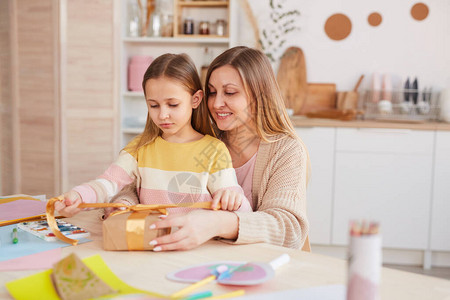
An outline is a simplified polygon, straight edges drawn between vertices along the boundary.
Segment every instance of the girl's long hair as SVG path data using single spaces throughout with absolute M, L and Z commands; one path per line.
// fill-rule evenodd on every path
M 181 85 L 193 96 L 199 90 L 203 90 L 201 82 L 196 68 L 193 62 L 189 56 L 185 54 L 165 54 L 156 58 L 147 69 L 144 75 L 142 85 L 146 96 L 145 86 L 148 80 L 155 79 L 163 77 L 177 81 Z M 191 124 L 194 129 L 200 133 L 215 136 L 209 117 L 206 99 L 202 99 L 200 104 L 192 113 Z M 158 126 L 152 120 L 148 113 L 144 132 L 138 136 L 135 150 L 142 146 L 152 142 L 163 133 Z
M 205 93 L 206 101 L 210 94 L 208 83 L 212 72 L 218 68 L 226 65 L 230 65 L 238 71 L 242 80 L 247 97 L 252 100 L 252 109 L 248 110 L 252 112 L 252 118 L 255 122 L 257 134 L 262 140 L 269 141 L 268 137 L 272 137 L 282 133 L 292 137 L 296 138 L 296 134 L 294 128 L 286 111 L 284 101 L 268 58 L 261 51 L 243 46 L 239 46 L 227 50 L 214 59 L 209 68 L 206 76 Z M 217 125 L 210 114 L 216 132 L 220 135 L 223 133 L 218 129 Z

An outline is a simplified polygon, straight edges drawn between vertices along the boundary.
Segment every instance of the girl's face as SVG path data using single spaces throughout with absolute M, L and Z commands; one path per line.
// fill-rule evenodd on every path
M 251 103 L 246 94 L 242 80 L 238 71 L 233 67 L 229 65 L 225 65 L 216 69 L 211 73 L 208 85 L 210 93 L 208 99 L 208 107 L 219 129 L 223 131 L 236 130 L 240 129 L 243 126 L 248 126 L 252 127 L 253 121 L 251 110 Z
M 153 79 L 148 79 L 145 85 L 146 99 L 149 115 L 152 120 L 163 132 L 162 137 L 166 140 L 171 140 L 171 138 L 176 138 L 180 139 L 189 138 L 193 131 L 191 124 L 192 109 L 197 108 L 202 100 L 203 93 L 200 89 L 193 96 L 177 81 L 164 77 Z

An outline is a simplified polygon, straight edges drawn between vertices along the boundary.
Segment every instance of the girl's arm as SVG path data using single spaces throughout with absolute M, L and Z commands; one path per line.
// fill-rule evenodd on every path
M 217 150 L 214 156 L 212 157 L 213 161 L 207 185 L 213 199 L 212 207 L 215 208 L 219 202 L 220 203 L 221 209 L 231 211 L 252 211 L 252 209 L 249 201 L 245 196 L 243 189 L 238 183 L 235 171 L 232 165 L 231 157 L 228 150 L 223 142 L 217 143 Z

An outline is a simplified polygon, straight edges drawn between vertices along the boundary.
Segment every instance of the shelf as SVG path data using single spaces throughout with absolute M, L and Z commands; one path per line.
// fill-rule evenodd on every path
M 144 94 L 145 93 L 141 92 L 126 91 L 121 94 L 126 97 L 127 97 L 144 98 Z
M 213 44 L 225 44 L 229 43 L 229 37 L 221 37 L 214 35 L 207 36 L 201 35 L 179 35 L 176 37 L 126 37 L 122 40 L 127 43 L 157 43 L 190 44 L 194 43 Z
M 122 129 L 122 133 L 127 134 L 139 134 L 143 132 L 144 128 L 145 127 L 123 127 Z
M 223 0 L 221 1 L 180 1 L 178 2 L 180 7 L 228 7 L 229 3 L 228 1 Z

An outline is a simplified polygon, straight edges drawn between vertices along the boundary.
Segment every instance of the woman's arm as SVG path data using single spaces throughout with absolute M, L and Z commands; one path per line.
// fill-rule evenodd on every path
M 265 144 L 265 150 L 261 149 L 268 157 L 260 161 L 266 161 L 267 165 L 255 165 L 255 173 L 256 179 L 261 178 L 257 187 L 259 191 L 257 207 L 257 211 L 253 213 L 235 212 L 239 219 L 239 234 L 235 243 L 240 244 L 263 242 L 294 248 L 300 248 L 304 242 L 308 233 L 309 227 L 306 215 L 306 176 L 308 159 L 306 149 L 299 141 L 291 138 L 286 138 L 276 144 Z M 262 153 L 257 154 L 263 157 Z
M 179 229 L 174 233 L 156 238 L 152 244 L 155 246 L 154 251 L 181 250 L 186 250 L 194 248 L 215 237 L 221 237 L 227 239 L 236 239 L 238 232 L 238 219 L 235 213 L 227 211 L 198 210 L 194 210 L 186 214 L 178 214 L 170 215 L 161 220 L 156 222 L 150 226 L 150 229 L 158 229 L 163 228 L 178 227 Z

